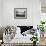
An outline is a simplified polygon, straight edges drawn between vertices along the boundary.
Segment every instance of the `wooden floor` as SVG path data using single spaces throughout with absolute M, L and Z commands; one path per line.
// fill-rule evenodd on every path
M 46 45 L 46 37 L 41 37 L 40 40 L 39 44 L 42 45 Z

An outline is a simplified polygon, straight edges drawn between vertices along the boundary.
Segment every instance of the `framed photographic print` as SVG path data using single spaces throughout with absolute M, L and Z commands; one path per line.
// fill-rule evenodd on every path
M 14 8 L 14 19 L 26 19 L 27 17 L 27 8 Z

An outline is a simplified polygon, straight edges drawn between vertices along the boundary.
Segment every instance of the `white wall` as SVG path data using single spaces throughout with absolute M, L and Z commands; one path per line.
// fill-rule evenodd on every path
M 3 12 L 2 16 L 3 16 L 2 20 L 2 24 L 3 26 L 8 25 L 32 25 L 36 26 L 40 19 L 40 0 L 3 0 Z M 14 8 L 27 8 L 27 19 L 14 19 Z
M 0 27 L 1 25 L 1 0 L 0 1 Z
M 32 7 L 32 12 L 33 18 L 32 16 L 33 20 L 33 26 L 36 27 L 37 25 L 37 23 L 38 25 L 41 19 L 41 13 L 40 12 L 41 8 L 41 4 L 40 0 L 33 0 Z

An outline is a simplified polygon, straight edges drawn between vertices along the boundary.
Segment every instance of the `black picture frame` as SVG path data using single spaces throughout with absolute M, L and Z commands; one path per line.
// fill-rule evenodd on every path
M 27 8 L 14 8 L 14 19 L 27 19 Z

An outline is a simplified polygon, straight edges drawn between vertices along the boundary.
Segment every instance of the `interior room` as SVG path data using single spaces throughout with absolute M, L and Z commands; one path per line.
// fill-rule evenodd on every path
M 46 45 L 46 0 L 0 0 L 0 42 L 1 46 L 7 46 L 5 45 L 12 46 L 10 45 L 15 46 L 13 45 L 19 46 L 23 45 L 24 46 L 24 45 L 28 46 L 33 45 Z M 35 41 L 35 39 L 36 39 L 36 40 Z M 7 44 L 6 45 L 6 43 L 7 43 Z

